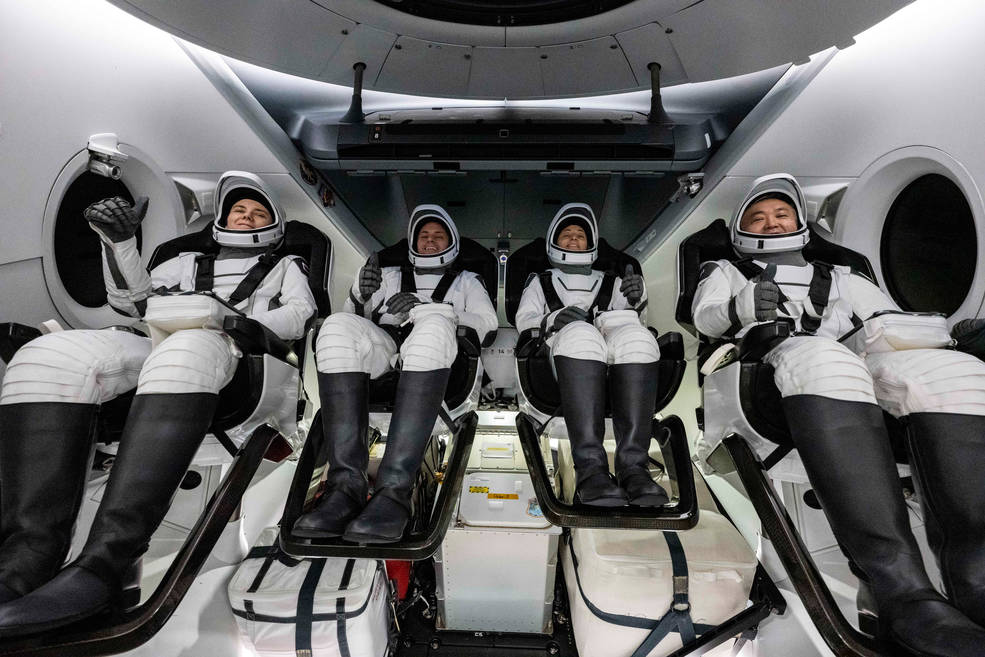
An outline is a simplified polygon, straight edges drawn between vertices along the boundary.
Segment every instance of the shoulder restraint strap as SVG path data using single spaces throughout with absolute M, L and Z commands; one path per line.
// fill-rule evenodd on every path
M 553 284 L 552 275 L 550 271 L 547 271 L 537 274 L 545 299 L 550 312 L 554 312 L 564 307 Z
M 228 302 L 234 306 L 240 303 L 251 296 L 274 267 L 281 258 L 269 251 L 260 256 L 256 264 L 250 269 L 230 296 Z
M 404 292 L 417 293 L 416 281 L 415 283 L 413 268 L 409 265 L 403 265 L 401 268 L 401 284 L 400 291 Z
M 610 272 L 606 272 L 603 277 L 597 293 L 588 311 L 591 318 L 597 310 L 604 311 L 608 309 L 611 301 L 616 275 Z
M 821 321 L 829 298 L 832 281 L 832 266 L 826 263 L 816 262 L 812 264 L 814 270 L 808 293 L 808 299 L 814 312 L 809 312 L 806 304 L 801 320 L 801 327 L 805 333 L 814 334 L 820 327 Z
M 444 300 L 450 287 L 457 278 L 460 273 L 456 270 L 452 270 L 450 269 L 444 273 L 442 277 L 439 281 L 431 296 L 432 302 L 437 303 L 442 303 Z
M 195 261 L 196 265 L 195 278 L 195 291 L 212 291 L 214 284 L 214 270 L 215 254 L 196 255 Z

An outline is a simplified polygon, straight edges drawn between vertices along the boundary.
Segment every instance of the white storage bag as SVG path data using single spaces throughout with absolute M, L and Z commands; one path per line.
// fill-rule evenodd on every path
M 277 527 L 264 529 L 256 545 L 237 570 L 228 587 L 230 603 L 240 631 L 261 657 L 384 657 L 388 650 L 390 622 L 387 578 L 382 561 L 366 559 L 329 558 L 295 559 L 282 552 L 277 544 Z
M 757 566 L 756 556 L 730 522 L 715 512 L 702 509 L 697 527 L 681 533 L 598 529 L 573 529 L 560 551 L 566 582 L 573 630 L 579 654 L 585 657 L 661 657 L 669 654 L 746 608 Z M 726 643 L 709 654 L 728 654 L 731 649 Z

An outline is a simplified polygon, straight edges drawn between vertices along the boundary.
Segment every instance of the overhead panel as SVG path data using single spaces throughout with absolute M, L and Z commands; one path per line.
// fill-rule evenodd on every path
M 364 25 L 357 25 L 350 29 L 349 33 L 319 74 L 318 79 L 323 81 L 351 86 L 353 81 L 353 65 L 357 62 L 364 62 L 367 67 L 364 80 L 365 87 L 372 87 L 374 81 L 379 74 L 390 50 L 397 38 L 395 34 Z
M 182 38 L 250 63 L 295 75 L 351 86 L 353 64 L 362 60 L 368 67 L 362 83 L 366 89 L 419 95 L 485 99 L 525 99 L 606 94 L 649 88 L 648 62 L 660 61 L 662 85 L 726 78 L 805 59 L 829 47 L 850 45 L 852 38 L 913 0 L 633 0 L 607 11 L 605 3 L 592 5 L 594 15 L 555 23 L 516 25 L 471 24 L 426 18 L 412 13 L 423 1 L 386 4 L 364 0 L 108 0 L 115 5 Z M 554 3 L 551 16 L 583 15 L 559 9 L 585 5 L 579 0 Z M 481 11 L 500 11 L 491 6 Z
M 679 56 L 689 81 L 696 82 L 732 76 L 768 68 L 785 63 L 806 61 L 809 56 L 832 46 L 850 45 L 854 36 L 907 4 L 910 0 L 814 0 L 798 2 L 763 2 L 759 0 L 705 0 L 664 19 L 663 24 L 672 30 L 668 36 Z
M 473 49 L 471 71 L 468 89 L 468 97 L 487 98 L 543 97 L 545 95 L 543 78 L 540 65 L 539 48 L 487 48 L 483 47 Z
M 471 69 L 472 47 L 460 46 L 421 40 L 410 37 L 400 37 L 393 46 L 376 81 L 377 86 L 400 92 L 413 93 L 418 76 L 424 75 L 434 78 L 434 94 L 441 96 L 459 97 L 468 94 L 469 75 Z
M 539 48 L 540 65 L 543 78 L 544 91 L 547 96 L 570 96 L 591 94 L 592 90 L 608 84 L 614 88 L 629 89 L 637 86 L 637 81 L 616 40 L 611 36 L 582 42 Z
M 171 0 L 128 0 L 123 8 L 139 8 L 135 15 L 146 20 L 153 16 L 151 22 L 179 36 L 199 43 L 215 51 L 258 65 L 310 78 L 317 76 L 345 38 L 343 31 L 352 29 L 356 23 L 305 0 L 270 0 L 263 2 L 243 2 L 239 0 L 189 0 L 178 2 Z M 317 49 L 298 48 L 298 36 L 305 34 L 320 34 Z
M 654 62 L 659 63 L 661 67 L 660 76 L 661 86 L 669 86 L 689 82 L 686 73 L 664 27 L 657 23 L 651 23 L 644 26 L 617 34 L 615 38 L 621 47 L 624 56 L 631 67 L 639 86 L 646 86 L 650 79 L 649 63 Z

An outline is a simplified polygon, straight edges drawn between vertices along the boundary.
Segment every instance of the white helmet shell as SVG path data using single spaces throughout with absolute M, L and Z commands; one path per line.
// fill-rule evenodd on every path
M 810 238 L 805 213 L 806 206 L 802 189 L 794 177 L 785 173 L 777 173 L 761 177 L 755 180 L 750 190 L 734 215 L 730 227 L 731 241 L 736 250 L 742 254 L 773 253 L 800 250 L 807 244 Z M 792 205 L 797 214 L 797 229 L 792 232 L 780 234 L 761 234 L 742 231 L 739 227 L 741 218 L 749 207 L 769 194 L 782 198 Z
M 434 269 L 448 266 L 457 258 L 460 248 L 460 240 L 457 228 L 447 211 L 440 206 L 432 204 L 422 204 L 414 208 L 410 214 L 407 236 L 408 244 L 408 257 L 413 267 L 424 269 Z M 429 254 L 419 253 L 416 249 L 416 238 L 421 226 L 429 222 L 438 222 L 445 226 L 449 236 L 449 246 L 439 253 Z
M 214 195 L 214 206 L 213 237 L 221 246 L 245 248 L 263 248 L 278 243 L 284 236 L 284 212 L 264 185 L 263 181 L 255 174 L 242 171 L 227 171 L 220 176 Z M 226 220 L 232 204 L 244 196 L 254 198 L 268 206 L 272 210 L 273 221 L 270 225 L 251 230 L 234 230 L 226 228 Z
M 560 208 L 554 217 L 548 229 L 546 251 L 550 262 L 556 266 L 591 266 L 597 258 L 598 250 L 598 227 L 596 218 L 590 206 L 584 203 L 575 202 L 566 204 Z M 561 248 L 557 243 L 558 235 L 561 229 L 570 223 L 578 223 L 585 231 L 588 242 L 588 249 L 584 251 L 574 251 Z

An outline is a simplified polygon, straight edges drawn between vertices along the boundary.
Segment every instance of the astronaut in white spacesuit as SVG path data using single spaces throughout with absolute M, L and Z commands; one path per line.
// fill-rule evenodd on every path
M 146 549 L 214 416 L 219 392 L 232 378 L 241 353 L 231 338 L 215 327 L 177 330 L 152 347 L 151 339 L 123 330 L 70 330 L 43 335 L 18 349 L 7 368 L 0 394 L 0 480 L 2 484 L 2 544 L 0 548 L 0 636 L 42 630 L 90 616 L 118 602 L 124 574 Z M 146 199 L 132 207 L 118 196 L 88 206 L 84 214 L 103 245 L 103 272 L 110 305 L 123 313 L 143 317 L 148 304 L 170 291 L 211 291 L 285 340 L 299 339 L 316 308 L 303 261 L 294 257 L 277 258 L 272 252 L 284 236 L 285 216 L 257 176 L 243 172 L 227 172 L 218 180 L 213 237 L 220 247 L 216 256 L 184 252 L 148 272 L 141 264 L 135 236 L 146 209 Z M 77 559 L 62 570 L 85 483 L 98 405 L 137 387 L 111 474 L 86 543 Z
M 317 339 L 316 355 L 325 451 L 319 456 L 329 461 L 328 488 L 314 509 L 295 521 L 294 535 L 313 538 L 341 537 L 359 543 L 385 543 L 399 541 L 409 520 L 411 491 L 442 402 L 451 366 L 457 354 L 456 326 L 473 327 L 480 341 L 498 326 L 497 314 L 479 275 L 455 267 L 460 245 L 458 230 L 448 213 L 438 205 L 421 205 L 412 210 L 407 231 L 409 265 L 380 267 L 375 253 L 359 271 L 342 312 L 331 315 L 322 326 Z M 384 456 L 376 476 L 373 498 L 368 503 L 367 461 L 368 383 L 398 365 L 400 373 Z M 405 337 L 399 328 L 409 322 L 412 327 Z
M 577 479 L 575 500 L 597 506 L 621 506 L 627 504 L 658 507 L 669 501 L 665 491 L 649 476 L 648 453 L 657 394 L 659 349 L 653 334 L 639 321 L 647 302 L 644 280 L 628 266 L 622 277 L 592 269 L 598 253 L 598 226 L 593 210 L 584 203 L 568 203 L 558 210 L 547 232 L 547 256 L 554 268 L 529 278 L 515 316 L 518 331 L 537 328 L 546 340 L 560 391 L 562 412 L 568 432 Z M 616 446 L 615 481 L 609 472 L 607 457 L 603 447 L 605 395 L 607 373 Z
M 838 541 L 871 585 L 882 624 L 892 638 L 920 655 L 985 655 L 985 567 L 985 518 L 982 511 L 981 468 L 985 458 L 985 363 L 967 354 L 941 348 L 951 343 L 942 316 L 906 314 L 872 282 L 846 268 L 804 261 L 801 251 L 810 238 L 805 219 L 803 194 L 795 179 L 783 173 L 759 178 L 733 217 L 730 230 L 735 249 L 748 257 L 733 264 L 727 260 L 704 263 L 693 304 L 694 325 L 703 334 L 712 338 L 741 336 L 751 325 L 780 318 L 793 319 L 797 333 L 772 349 L 763 360 L 775 368 L 775 378 L 794 443 Z M 883 417 L 883 409 L 908 424 L 925 507 L 928 536 L 938 555 L 949 603 L 933 589 L 913 537 Z

